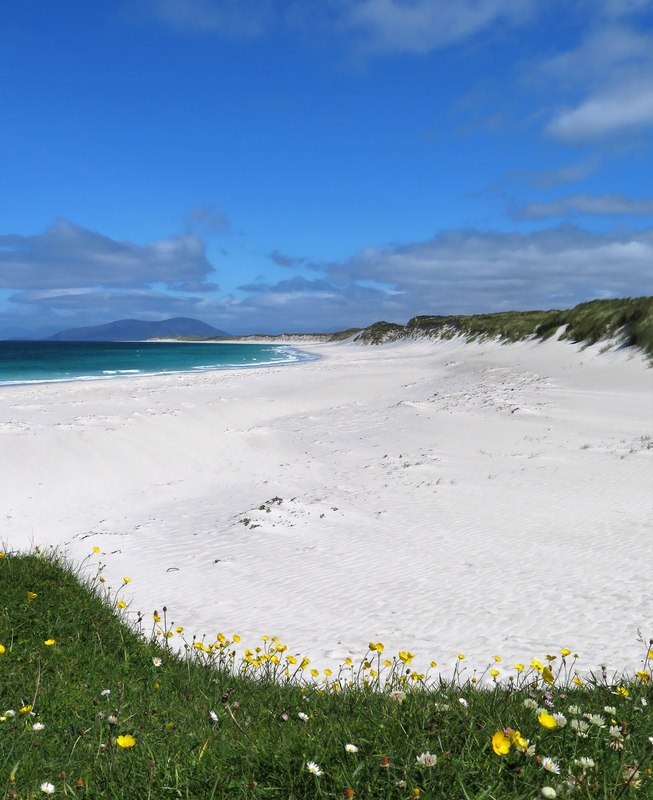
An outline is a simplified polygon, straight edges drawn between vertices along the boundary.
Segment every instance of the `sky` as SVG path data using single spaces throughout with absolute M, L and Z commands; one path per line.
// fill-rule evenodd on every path
M 230 333 L 332 331 L 382 320 L 404 323 L 414 315 L 564 308 L 596 298 L 653 295 L 653 0 L 282 0 L 112 0 L 108 2 L 25 0 L 5 4 L 0 12 L 0 335 L 36 334 L 127 318 L 158 320 L 176 316 L 195 317 Z

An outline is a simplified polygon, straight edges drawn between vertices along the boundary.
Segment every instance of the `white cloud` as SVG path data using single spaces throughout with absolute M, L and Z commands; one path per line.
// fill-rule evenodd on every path
M 556 138 L 574 143 L 591 142 L 621 134 L 630 134 L 653 125 L 653 36 L 643 28 L 638 29 L 631 24 L 604 17 L 599 18 L 577 46 L 542 62 L 537 70 L 541 80 L 547 84 L 551 82 L 569 96 L 568 107 L 559 107 L 551 117 L 545 131 Z
M 203 241 L 195 234 L 190 233 L 150 243 L 142 246 L 129 242 L 119 241 L 61 219 L 41 234 L 30 236 L 12 234 L 0 236 L 0 288 L 10 289 L 92 287 L 124 287 L 137 288 L 162 283 L 179 290 L 206 291 L 216 288 L 209 280 L 214 267 L 207 260 Z
M 616 86 L 607 91 L 595 94 L 575 108 L 559 113 L 547 126 L 548 133 L 557 138 L 574 142 L 590 140 L 640 130 L 653 125 L 653 75 L 650 80 L 637 81 L 625 86 Z

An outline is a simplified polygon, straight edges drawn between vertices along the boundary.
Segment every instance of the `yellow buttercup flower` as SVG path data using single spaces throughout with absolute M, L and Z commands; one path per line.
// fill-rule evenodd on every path
M 501 731 L 496 731 L 493 735 L 491 740 L 494 753 L 500 756 L 506 755 L 509 751 L 511 747 L 511 740 Z
M 117 737 L 116 742 L 118 746 L 124 749 L 130 748 L 135 746 L 136 740 L 133 736 L 129 734 L 125 734 Z
M 630 693 L 625 687 L 621 686 L 619 686 L 616 691 L 618 694 L 624 697 L 628 697 Z
M 27 714 L 32 711 L 32 705 L 30 704 L 31 705 L 26 705 L 22 707 L 19 709 L 19 713 L 23 714 Z
M 563 657 L 569 656 L 571 652 L 570 650 L 566 648 L 562 648 L 560 652 Z
M 545 711 L 541 711 L 537 718 L 539 723 L 543 727 L 547 729 L 551 729 L 557 727 L 557 723 L 554 717 Z
M 414 657 L 413 653 L 406 651 L 399 651 L 399 657 L 404 664 L 410 664 Z
M 183 626 L 177 626 L 175 629 L 176 632 L 178 633 L 182 633 L 184 629 Z
M 28 590 L 27 595 L 28 600 L 33 600 L 37 598 L 37 593 L 30 591 L 29 592 Z
M 123 601 L 118 601 L 117 606 L 122 609 L 123 609 L 126 607 L 126 603 Z
M 543 665 L 539 660 L 535 659 L 534 659 L 530 662 L 530 666 L 537 671 L 540 672 L 543 670 Z
M 462 661 L 463 660 L 465 659 L 465 655 L 461 653 L 458 653 L 457 658 Z
M 552 685 L 554 684 L 554 677 L 551 668 L 547 666 L 543 668 L 541 675 L 543 679 L 547 684 Z
M 524 739 L 518 730 L 511 733 L 511 740 L 514 745 L 520 750 L 524 752 L 528 750 L 529 744 L 528 740 Z
M 639 671 L 635 673 L 643 682 L 647 683 L 650 681 L 651 677 L 649 673 L 643 671 Z M 1 653 L 3 651 L 1 650 L 0 650 Z
M 0 551 L 0 559 L 5 557 L 5 553 L 2 551 Z
M 93 549 L 93 553 L 98 554 L 101 552 L 100 548 L 96 546 L 94 546 Z
M 155 610 L 153 613 L 153 619 L 155 623 L 156 623 L 160 622 L 161 618 L 157 611 Z
M 525 668 L 525 666 L 524 665 L 520 663 L 516 663 L 514 666 L 515 670 L 516 670 L 519 672 L 523 671 Z
M 5 646 L 1 643 L 0 644 L 0 655 L 5 653 L 6 651 L 6 650 Z
M 53 638 L 52 638 L 45 640 L 44 643 L 47 646 L 52 646 L 56 644 L 56 640 Z
M 494 660 L 496 663 L 500 663 L 502 659 L 501 658 L 500 656 L 496 655 L 494 656 Z
M 579 676 L 577 675 L 576 675 L 573 680 L 573 682 L 576 686 L 580 686 L 579 687 L 583 685 L 583 683 Z
M 126 577 L 123 577 L 123 582 L 126 584 L 130 583 L 132 578 L 124 576 Z
M 500 672 L 495 668 L 493 668 L 490 672 L 490 673 L 492 677 L 496 677 L 499 676 Z

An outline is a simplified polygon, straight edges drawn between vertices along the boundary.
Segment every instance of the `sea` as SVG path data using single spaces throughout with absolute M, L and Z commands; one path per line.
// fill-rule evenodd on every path
M 304 352 L 288 345 L 232 342 L 225 343 L 151 342 L 74 342 L 52 341 L 0 341 L 0 385 L 28 384 L 88 380 L 108 380 L 127 377 L 249 368 L 288 364 L 317 359 L 316 355 Z

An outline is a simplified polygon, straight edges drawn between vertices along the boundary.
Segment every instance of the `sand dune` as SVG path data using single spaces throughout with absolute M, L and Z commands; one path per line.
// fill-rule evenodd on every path
M 636 668 L 644 651 L 636 636 L 653 637 L 652 537 L 653 435 L 653 372 L 641 357 L 625 351 L 605 353 L 560 342 L 510 344 L 415 341 L 383 346 L 306 344 L 325 358 L 295 366 L 95 382 L 0 388 L 0 467 L 2 539 L 11 548 L 61 543 L 76 559 L 101 546 L 113 586 L 129 574 L 132 609 L 149 612 L 166 604 L 176 622 L 199 634 L 238 633 L 251 646 L 264 634 L 276 635 L 323 668 L 363 654 L 369 640 L 383 641 L 388 649 L 411 649 L 422 665 L 435 658 L 446 674 L 462 651 L 471 670 L 499 653 L 507 666 L 564 647 L 580 653 L 582 667 Z

